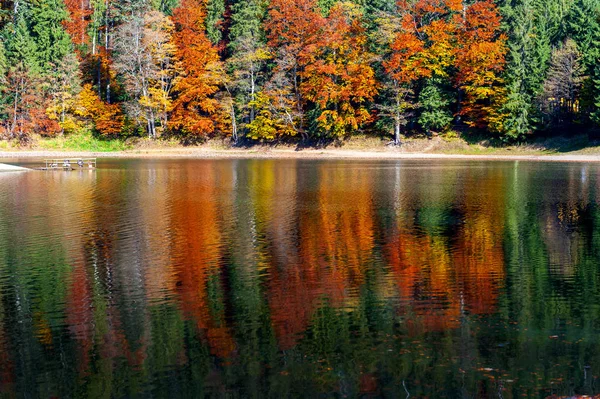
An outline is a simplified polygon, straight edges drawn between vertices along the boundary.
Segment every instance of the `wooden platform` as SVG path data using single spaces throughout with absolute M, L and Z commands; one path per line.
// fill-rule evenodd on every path
M 55 159 L 44 159 L 44 166 L 37 170 L 64 170 L 68 171 L 75 170 L 92 169 L 96 169 L 97 161 L 96 163 L 96 158 L 76 158 L 72 159 L 68 158 L 59 158 Z

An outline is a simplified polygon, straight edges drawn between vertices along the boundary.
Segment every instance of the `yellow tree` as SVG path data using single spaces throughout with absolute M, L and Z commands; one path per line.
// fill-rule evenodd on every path
M 172 106 L 171 93 L 176 72 L 175 63 L 175 58 L 176 48 L 173 42 L 172 37 L 175 28 L 173 23 L 170 18 L 157 11 L 153 11 L 145 15 L 144 20 L 144 37 L 143 35 L 144 46 L 147 50 L 151 58 L 149 79 L 147 92 L 140 97 L 140 104 L 150 110 L 152 115 L 160 121 L 160 129 L 161 133 L 167 127 L 168 121 L 168 112 Z

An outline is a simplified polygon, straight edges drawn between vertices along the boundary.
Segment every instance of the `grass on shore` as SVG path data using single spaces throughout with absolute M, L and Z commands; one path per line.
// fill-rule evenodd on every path
M 94 136 L 89 132 L 82 132 L 74 134 L 65 135 L 49 138 L 34 138 L 31 149 L 38 150 L 74 151 L 91 152 L 113 152 L 131 149 L 131 146 L 127 145 L 124 140 L 116 139 L 109 139 L 111 140 L 100 139 Z

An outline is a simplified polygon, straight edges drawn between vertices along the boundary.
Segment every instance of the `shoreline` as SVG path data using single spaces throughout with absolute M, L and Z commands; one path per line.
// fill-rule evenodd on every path
M 247 149 L 221 149 L 192 148 L 188 149 L 161 149 L 131 150 L 112 152 L 71 151 L 25 150 L 9 151 L 0 151 L 0 159 L 67 158 L 93 157 L 98 158 L 147 158 L 166 159 L 170 158 L 185 159 L 323 159 L 391 160 L 471 160 L 494 161 L 517 161 L 588 162 L 600 162 L 600 154 L 541 154 L 537 155 L 529 154 L 462 154 L 415 152 L 409 152 L 382 150 L 310 149 L 299 150 L 291 149 L 261 149 L 257 150 Z

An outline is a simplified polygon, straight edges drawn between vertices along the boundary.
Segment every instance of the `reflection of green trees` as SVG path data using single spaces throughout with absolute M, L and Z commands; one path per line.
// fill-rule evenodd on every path
M 39 242 L 28 226 L 14 225 L 0 229 L 0 327 L 2 371 L 10 369 L 16 381 L 7 393 L 18 392 L 23 396 L 102 397 L 199 397 L 203 396 L 280 397 L 359 395 L 405 396 L 405 389 L 414 397 L 496 397 L 502 387 L 504 397 L 541 397 L 554 393 L 596 393 L 593 376 L 600 365 L 600 209 L 594 201 L 596 192 L 570 176 L 571 190 L 541 191 L 544 168 L 525 164 L 499 164 L 497 173 L 463 170 L 438 171 L 432 180 L 412 170 L 394 198 L 378 199 L 398 171 L 379 172 L 373 212 L 376 233 L 369 253 L 356 257 L 370 262 L 360 267 L 360 285 L 343 293 L 353 300 L 341 301 L 325 292 L 315 301 L 306 327 L 294 347 L 282 350 L 273 324 L 269 280 L 275 269 L 286 271 L 277 277 L 284 280 L 291 269 L 273 250 L 277 238 L 290 233 L 288 257 L 298 256 L 303 242 L 296 242 L 300 226 L 301 212 L 273 228 L 272 209 L 278 200 L 273 187 L 283 190 L 275 174 L 261 171 L 261 164 L 239 162 L 231 207 L 223 224 L 224 248 L 218 259 L 210 260 L 198 288 L 187 281 L 185 289 L 204 293 L 206 311 L 184 312 L 175 287 L 161 298 L 126 297 L 127 279 L 113 270 L 119 266 L 114 232 L 108 227 L 86 236 L 84 264 L 69 265 L 66 243 L 59 237 Z M 493 200 L 504 220 L 501 235 L 504 272 L 495 308 L 486 314 L 471 312 L 467 306 L 448 316 L 459 319 L 449 328 L 428 328 L 421 313 L 429 305 L 445 311 L 448 301 L 461 297 L 461 288 L 450 278 L 448 292 L 433 292 L 431 265 L 437 258 L 423 259 L 418 290 L 400 301 L 396 281 L 403 268 L 393 269 L 386 262 L 384 245 L 401 234 L 400 246 L 425 244 L 443 253 L 451 269 L 457 252 L 477 245 L 466 246 L 463 220 L 488 217 L 475 202 Z M 74 268 L 83 266 L 90 297 L 89 321 L 91 330 L 85 345 L 66 326 L 67 302 Z M 550 261 L 557 242 L 569 244 L 574 264 L 561 268 Z M 474 181 L 491 179 L 495 181 L 467 199 L 464 190 Z M 311 188 L 319 187 L 317 172 L 297 177 L 300 184 L 310 177 Z M 5 212 L 12 206 L 0 203 L 0 218 L 15 219 Z M 268 179 L 268 190 L 253 187 Z M 487 224 L 466 224 L 473 230 Z M 27 252 L 14 243 L 27 244 Z M 559 212 L 570 216 L 560 220 Z M 489 191 L 500 186 L 504 191 Z
M 3 312 L 3 322 L 8 343 L 8 351 L 14 367 L 15 389 L 29 397 L 63 395 L 75 389 L 75 380 L 76 366 L 73 362 L 63 363 L 65 359 L 73 358 L 75 351 L 72 339 L 65 333 L 66 301 L 70 267 L 65 260 L 65 256 L 58 239 L 52 239 L 32 244 L 26 228 L 14 228 L 12 237 L 3 237 L 0 245 L 8 249 L 0 261 L 0 271 L 10 279 L 3 283 L 4 288 L 2 295 L 3 308 L 10 311 Z M 30 248 L 26 251 L 14 247 L 15 241 Z

